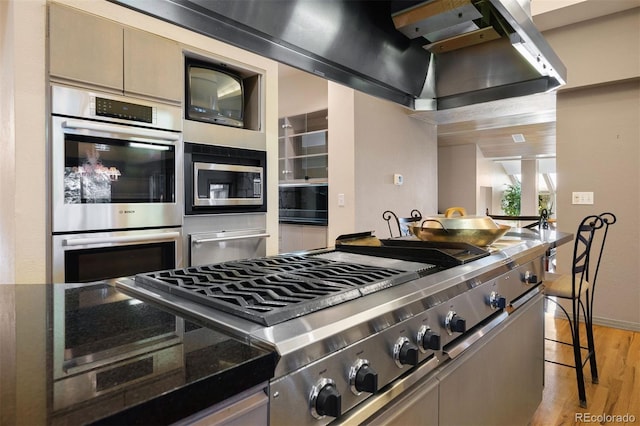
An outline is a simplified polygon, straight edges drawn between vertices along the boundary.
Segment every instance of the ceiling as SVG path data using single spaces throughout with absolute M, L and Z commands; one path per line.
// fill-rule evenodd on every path
M 551 157 L 555 155 L 556 108 L 555 110 L 556 92 L 551 92 L 472 105 L 449 110 L 418 112 L 411 114 L 416 118 L 437 125 L 438 131 L 438 146 L 463 145 L 473 143 L 478 145 L 485 158 L 496 159 L 521 158 L 527 159 Z M 525 139 L 521 142 L 514 142 L 514 134 L 517 140 Z

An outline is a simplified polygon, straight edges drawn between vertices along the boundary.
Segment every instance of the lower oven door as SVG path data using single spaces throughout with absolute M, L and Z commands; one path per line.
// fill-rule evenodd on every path
M 183 267 L 182 250 L 182 234 L 181 227 L 158 229 L 54 235 L 52 251 L 53 255 L 52 282 L 57 283 L 83 283 L 111 279 L 153 271 L 178 268 Z
M 198 266 L 219 263 L 229 261 L 262 257 L 266 256 L 266 239 L 270 235 L 263 229 L 254 229 L 250 230 L 209 232 L 207 233 L 198 233 L 190 234 L 190 266 Z

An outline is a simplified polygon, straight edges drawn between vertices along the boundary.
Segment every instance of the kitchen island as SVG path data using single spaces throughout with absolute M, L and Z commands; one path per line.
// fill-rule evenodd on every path
M 480 321 L 477 326 L 462 334 L 473 341 L 476 329 L 483 336 L 487 327 L 502 321 L 484 340 L 489 343 L 501 335 L 507 343 L 521 335 L 520 328 L 510 324 L 531 324 L 535 329 L 527 336 L 542 335 L 540 327 L 541 301 L 536 289 L 539 279 L 523 282 L 517 277 L 532 277 L 529 271 L 540 273 L 541 262 L 538 257 L 545 249 L 571 241 L 572 235 L 558 232 L 537 235 L 515 229 L 504 238 L 505 247 L 490 256 L 362 297 L 305 316 L 303 320 L 268 327 L 252 326 L 253 332 L 245 335 L 203 319 L 205 315 L 175 309 L 144 297 L 138 298 L 121 287 L 107 284 L 0 285 L 0 342 L 0 414 L 4 424 L 167 424 L 193 418 L 199 413 L 246 412 L 228 404 L 244 404 L 243 408 L 255 408 L 261 423 L 284 424 L 284 419 L 267 414 L 281 403 L 287 389 L 283 384 L 296 378 L 294 362 L 303 362 L 289 339 L 289 353 L 267 345 L 269 329 L 276 337 L 295 325 L 311 327 L 301 338 L 309 339 L 336 329 L 335 315 L 354 305 L 372 306 L 361 312 L 378 312 L 382 309 L 404 313 L 397 324 L 380 330 L 380 337 L 417 328 L 426 318 L 433 330 L 440 334 L 439 344 L 416 352 L 418 365 L 414 369 L 400 358 L 401 367 L 387 362 L 380 350 L 365 349 L 370 361 L 382 379 L 396 371 L 423 372 L 435 391 L 444 391 L 461 366 L 468 365 L 480 349 L 500 348 L 502 344 L 475 344 L 459 356 L 461 332 L 451 337 L 434 320 L 446 306 L 435 300 L 454 289 L 450 284 L 462 277 L 470 295 L 494 289 L 497 296 L 503 295 L 503 304 L 527 305 L 508 316 L 500 307 L 499 296 L 493 309 L 485 305 L 482 297 L 473 306 L 488 313 L 487 321 L 473 319 L 471 309 L 466 316 L 467 328 Z M 419 301 L 397 310 L 389 297 L 397 293 Z M 535 386 L 533 402 L 539 399 L 542 366 L 536 355 L 531 371 L 540 383 Z M 466 310 L 467 290 L 457 285 L 464 292 L 449 303 Z M 409 309 L 418 309 L 424 303 L 434 303 L 429 313 L 410 314 Z M 371 394 L 365 391 L 356 399 L 343 391 L 343 397 L 352 399 L 354 404 L 364 401 Z M 300 405 L 307 406 L 306 393 L 302 392 Z M 327 334 L 326 342 L 336 344 L 340 342 Z M 357 417 L 361 414 L 356 407 L 348 415 Z M 346 354 L 350 351 L 334 350 L 329 353 Z M 533 296 L 518 297 L 520 290 Z M 391 322 L 396 317 L 385 314 L 384 318 Z M 193 306 L 194 302 L 182 301 L 185 307 Z M 327 422 L 333 416 L 327 416 L 317 424 Z M 228 314 L 217 312 L 216 316 L 228 318 Z M 328 320 L 327 326 L 312 326 Z M 526 260 L 520 252 L 532 254 Z M 237 319 L 229 325 L 245 323 Z M 352 330 L 360 330 L 360 325 L 353 325 Z M 326 370 L 318 367 L 319 375 Z

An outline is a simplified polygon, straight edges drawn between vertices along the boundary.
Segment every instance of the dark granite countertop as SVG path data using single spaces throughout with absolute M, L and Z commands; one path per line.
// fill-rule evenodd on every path
M 169 424 L 246 391 L 266 384 L 273 376 L 278 354 L 270 349 L 248 341 L 241 341 L 160 307 L 135 299 L 106 283 L 90 285 L 0 285 L 0 424 L 137 424 Z

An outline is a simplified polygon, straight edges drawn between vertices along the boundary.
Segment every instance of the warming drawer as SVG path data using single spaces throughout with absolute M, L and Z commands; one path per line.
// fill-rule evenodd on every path
M 235 260 L 264 257 L 266 254 L 266 239 L 270 235 L 263 229 L 248 229 L 250 230 L 230 231 L 223 231 L 203 233 L 193 233 L 189 235 L 190 243 L 190 266 L 198 266 L 218 263 Z

